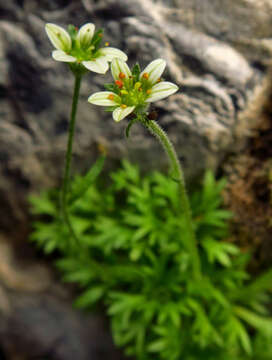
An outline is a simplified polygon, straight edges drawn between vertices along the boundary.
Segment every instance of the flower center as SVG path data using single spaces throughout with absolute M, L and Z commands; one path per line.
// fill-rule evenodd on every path
M 124 72 L 120 71 L 117 78 L 114 82 L 115 88 L 115 92 L 120 99 L 118 101 L 120 107 L 124 109 L 129 106 L 141 107 L 145 105 L 146 100 L 152 92 L 152 86 L 148 80 L 149 78 L 149 73 L 144 73 L 139 81 L 136 77 L 131 75 L 127 76 Z M 112 94 L 107 97 L 111 100 L 114 100 L 114 96 Z
M 151 94 L 151 90 L 149 85 L 145 82 L 144 83 L 139 81 L 138 80 L 135 84 L 132 79 L 127 79 L 123 78 L 124 81 L 116 80 L 115 83 L 119 88 L 121 93 L 117 94 L 121 97 L 121 104 L 124 104 L 128 106 L 140 106 L 144 105 L 145 101 L 150 94 Z M 122 83 L 121 87 L 117 84 Z

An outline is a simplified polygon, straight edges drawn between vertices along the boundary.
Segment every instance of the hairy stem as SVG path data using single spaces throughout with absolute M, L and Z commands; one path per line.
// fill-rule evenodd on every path
M 141 119 L 141 123 L 159 140 L 168 156 L 171 165 L 174 178 L 178 181 L 179 186 L 179 190 L 181 206 L 185 217 L 189 235 L 190 239 L 188 243 L 188 248 L 191 254 L 192 258 L 192 266 L 194 277 L 197 279 L 199 279 L 201 275 L 201 268 L 199 254 L 197 246 L 197 243 L 193 226 L 192 216 L 190 202 L 187 194 L 186 189 L 183 171 L 175 150 L 167 135 L 159 125 L 154 120 L 149 120 Z
M 72 151 L 74 134 L 77 108 L 79 96 L 81 81 L 82 76 L 79 74 L 75 74 L 75 78 L 73 98 L 69 126 L 69 130 L 66 155 L 65 168 L 61 196 L 61 209 L 63 217 L 66 223 L 73 238 L 77 241 L 77 238 L 70 222 L 69 215 L 67 199 L 69 189 L 70 171 L 71 167 Z

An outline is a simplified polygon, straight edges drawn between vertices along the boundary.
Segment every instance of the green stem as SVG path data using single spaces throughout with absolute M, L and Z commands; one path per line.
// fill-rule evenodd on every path
M 67 144 L 66 159 L 62 190 L 61 195 L 61 208 L 64 219 L 68 227 L 70 232 L 75 240 L 78 241 L 75 233 L 70 222 L 68 209 L 67 198 L 69 187 L 70 174 L 72 154 L 73 138 L 74 138 L 75 126 L 77 108 L 79 97 L 80 88 L 82 75 L 80 74 L 75 74 L 75 78 L 73 98 L 69 126 L 69 132 Z
M 192 265 L 194 277 L 197 279 L 199 279 L 201 275 L 201 267 L 197 243 L 193 226 L 191 207 L 190 204 L 186 189 L 183 171 L 175 150 L 167 135 L 159 125 L 154 120 L 150 120 L 140 119 L 141 123 L 145 125 L 148 130 L 159 140 L 169 158 L 172 168 L 174 178 L 178 181 L 181 205 L 182 207 L 188 228 L 190 240 L 188 243 L 188 248 L 191 254 L 192 258 Z

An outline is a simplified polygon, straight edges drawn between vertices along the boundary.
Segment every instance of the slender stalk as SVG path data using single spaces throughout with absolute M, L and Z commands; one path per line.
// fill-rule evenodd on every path
M 175 150 L 167 135 L 159 125 L 154 120 L 150 120 L 140 119 L 141 123 L 159 140 L 163 147 L 170 161 L 172 168 L 174 178 L 178 181 L 179 187 L 181 206 L 182 207 L 188 228 L 190 240 L 188 244 L 188 248 L 191 254 L 192 258 L 192 265 L 194 277 L 197 279 L 199 279 L 201 275 L 201 267 L 197 243 L 193 226 L 191 207 L 190 204 L 186 189 L 183 171 Z
M 75 78 L 73 98 L 69 126 L 69 131 L 67 145 L 66 158 L 64 175 L 61 196 L 61 208 L 62 214 L 71 234 L 72 234 L 73 238 L 77 241 L 76 233 L 75 234 L 69 219 L 69 214 L 68 209 L 67 198 L 69 187 L 70 174 L 72 154 L 73 141 L 75 128 L 76 116 L 78 102 L 81 82 L 82 74 L 75 74 Z

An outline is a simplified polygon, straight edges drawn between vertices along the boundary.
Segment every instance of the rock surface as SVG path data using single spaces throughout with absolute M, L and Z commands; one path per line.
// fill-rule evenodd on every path
M 0 347 L 7 357 L 0 353 L 0 359 L 17 360 L 41 359 L 60 360 L 122 360 L 123 358 L 118 350 L 114 348 L 107 323 L 101 315 L 81 312 L 71 307 L 72 298 L 68 291 L 59 285 L 53 275 L 44 264 L 33 262 L 29 256 L 22 258 L 22 250 L 19 258 L 2 237 L 0 239 Z

